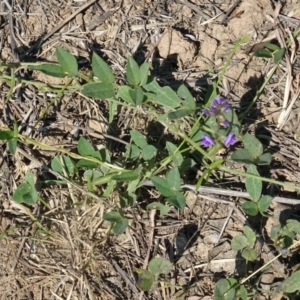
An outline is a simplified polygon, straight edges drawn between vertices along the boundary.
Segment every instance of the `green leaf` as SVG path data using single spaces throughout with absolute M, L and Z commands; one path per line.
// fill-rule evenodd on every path
M 172 263 L 166 259 L 162 258 L 154 258 L 149 262 L 148 267 L 149 271 L 153 273 L 155 276 L 157 280 L 159 276 L 161 274 L 167 274 L 172 268 Z
M 35 188 L 35 181 L 33 173 L 29 172 L 27 172 L 25 176 L 25 180 L 34 190 Z
M 103 177 L 103 174 L 100 172 L 96 170 L 86 170 L 83 175 L 83 176 L 86 180 L 91 182 L 93 185 L 97 185 L 98 184 L 97 181 L 99 178 Z
M 112 212 L 108 212 L 103 215 L 103 220 L 113 223 L 115 223 L 120 222 L 123 218 L 123 216 L 119 213 L 121 212 L 115 211 L 110 211 Z
M 63 156 L 64 164 L 66 168 L 67 173 L 70 175 L 74 175 L 76 171 L 75 165 L 73 161 L 70 157 L 67 156 Z
M 126 194 L 125 197 L 121 196 L 120 199 L 120 204 L 121 208 L 125 208 L 130 206 L 130 207 L 135 205 L 137 200 L 137 195 L 135 194 Z
M 168 185 L 169 189 L 171 189 L 174 193 L 181 190 L 181 180 L 179 171 L 177 167 L 174 167 L 167 173 L 166 178 Z
M 133 141 L 138 147 L 142 149 L 146 146 L 148 145 L 148 144 L 145 137 L 140 132 L 136 130 L 131 130 L 130 133 L 131 137 Z
M 237 162 L 246 164 L 250 164 L 254 163 L 254 159 L 253 158 L 250 154 L 248 150 L 244 149 L 240 149 L 233 152 L 233 153 L 231 157 L 232 160 Z
M 167 200 L 167 201 L 173 205 L 177 208 L 180 209 L 184 209 L 184 208 L 186 204 L 185 198 L 183 194 L 184 193 L 178 192 L 176 194 L 168 197 Z
M 141 86 L 143 86 L 147 84 L 149 71 L 150 65 L 148 62 L 144 62 L 140 67 L 140 82 Z
M 78 65 L 77 60 L 74 55 L 73 55 L 64 49 L 59 47 L 57 47 L 56 50 L 56 56 L 62 70 L 68 77 L 72 77 L 75 76 L 78 72 Z
M 46 64 L 34 65 L 28 65 L 27 68 L 31 70 L 35 70 L 40 71 L 45 74 L 51 76 L 55 77 L 60 78 L 66 77 L 66 74 L 65 74 L 60 66 L 56 64 L 52 64 L 44 63 Z
M 117 182 L 118 181 L 112 180 L 108 183 L 108 184 L 105 190 L 102 195 L 102 196 L 105 200 L 107 198 L 112 194 L 115 189 Z
M 263 146 L 261 142 L 254 136 L 248 133 L 244 135 L 243 140 L 244 146 L 247 151 L 248 149 L 248 151 L 253 159 L 255 159 L 262 155 L 263 153 Z
M 19 185 L 13 195 L 13 200 L 18 203 L 24 203 L 30 205 L 32 205 L 36 203 L 38 198 L 38 195 L 36 191 L 31 185 L 27 183 L 24 183 Z
M 185 106 L 193 111 L 196 109 L 196 104 L 194 99 L 188 88 L 183 84 L 178 88 L 177 92 L 178 96 L 185 100 L 184 102 L 184 106 Z
M 279 49 L 281 50 L 275 51 L 273 55 L 274 55 L 274 60 L 275 64 L 278 64 L 282 59 L 285 53 L 285 49 L 283 48 Z
M 146 161 L 150 160 L 154 157 L 155 157 L 157 153 L 157 149 L 152 145 L 146 145 L 142 150 L 142 158 Z
M 61 160 L 61 156 L 55 156 L 51 162 L 51 166 L 52 170 L 56 172 L 61 173 L 63 172 L 63 165 Z
M 147 210 L 155 209 L 159 210 L 162 215 L 167 215 L 170 209 L 168 205 L 165 205 L 159 202 L 153 202 L 149 204 L 146 207 Z
M 178 107 L 180 104 L 180 99 L 177 95 L 169 86 L 164 86 L 166 87 L 160 88 L 160 89 L 156 95 L 155 100 L 157 103 L 167 107 L 174 108 Z
M 280 47 L 275 44 L 270 43 L 266 43 L 264 46 L 264 47 L 273 51 L 276 51 L 282 49 Z
M 300 284 L 299 286 L 300 278 L 300 270 L 299 270 L 295 272 L 290 276 L 290 277 L 286 279 L 283 285 L 283 291 L 287 293 L 294 293 L 300 290 Z
M 249 201 L 246 202 L 241 205 L 241 207 L 245 213 L 250 215 L 252 216 L 256 216 L 258 213 L 258 207 L 256 203 Z
M 170 142 L 167 141 L 166 144 L 166 148 L 168 152 L 169 156 L 173 157 L 172 158 L 173 163 L 178 167 L 183 163 L 183 157 L 180 152 L 177 151 L 178 147 Z
M 265 49 L 259 49 L 254 52 L 254 56 L 259 57 L 268 58 L 272 58 L 272 54 L 269 50 Z
M 85 96 L 93 98 L 101 99 L 105 99 L 114 97 L 115 93 L 115 89 L 114 84 L 110 83 L 107 83 L 97 82 L 95 83 L 90 83 L 83 85 L 83 89 L 82 92 Z
M 282 228 L 282 225 L 281 224 L 277 224 L 277 225 L 272 226 L 270 234 L 271 239 L 274 241 L 276 240 L 279 235 Z
M 135 145 L 128 144 L 127 146 L 126 144 L 126 150 L 125 157 L 131 160 L 135 159 L 135 158 L 139 157 L 141 150 Z
M 131 181 L 138 179 L 140 175 L 141 170 L 140 169 L 136 169 L 132 171 L 125 171 L 117 175 L 114 175 L 112 178 L 113 180 L 122 181 L 128 182 Z
M 293 232 L 299 234 L 300 234 L 300 222 L 296 220 L 290 219 L 286 221 L 286 226 L 288 230 L 288 231 Z
M 150 82 L 146 85 L 144 87 L 147 91 L 155 93 L 155 99 L 154 97 L 155 102 L 166 107 L 171 108 L 175 108 L 181 105 L 181 101 L 177 94 L 169 87 L 160 87 L 159 85 L 154 78 L 151 78 Z
M 129 90 L 129 93 L 131 97 L 132 98 L 135 105 L 137 106 L 141 104 L 143 102 L 144 98 L 144 93 L 141 87 L 136 87 L 136 88 Z
M 110 125 L 113 122 L 114 118 L 116 112 L 118 107 L 118 103 L 117 102 L 109 101 L 109 119 L 108 121 Z
M 242 300 L 246 300 L 249 298 L 247 297 L 248 295 L 246 288 L 245 289 L 244 285 L 240 285 L 238 292 L 238 294 Z
M 248 261 L 253 261 L 257 259 L 257 254 L 255 250 L 249 247 L 247 247 L 243 249 L 241 254 L 243 258 L 247 260 Z
M 114 233 L 118 235 L 124 233 L 126 230 L 128 226 L 128 219 L 124 218 L 123 219 L 116 223 L 113 228 Z
M 235 289 L 232 288 L 233 284 L 227 279 L 220 279 L 216 284 L 214 290 L 214 299 L 217 300 L 235 300 Z
M 13 130 L 9 130 L 7 131 L 0 131 L 0 140 L 3 140 L 7 141 L 13 138 L 14 138 L 14 132 Z
M 152 175 L 151 180 L 156 188 L 163 196 L 167 197 L 171 196 L 173 192 L 172 191 L 170 188 L 166 179 L 157 176 L 153 176 Z
M 248 241 L 246 237 L 247 236 L 245 236 L 241 234 L 238 235 L 233 237 L 231 241 L 231 246 L 233 250 L 237 251 L 241 250 L 247 246 L 248 246 Z
M 257 203 L 259 211 L 259 212 L 263 214 L 269 207 L 273 199 L 271 196 L 265 195 L 266 196 L 262 196 Z
M 257 202 L 260 199 L 262 191 L 262 180 L 246 176 L 246 181 L 245 183 L 247 192 L 249 193 L 253 201 Z M 255 175 L 260 176 L 255 165 L 249 165 L 247 169 L 247 174 L 251 174 Z
M 15 138 L 13 138 L 8 141 L 8 146 L 9 150 L 12 155 L 15 155 L 17 146 L 17 139 Z
M 259 157 L 256 159 L 254 163 L 258 165 L 269 165 L 271 163 L 272 159 L 272 157 L 270 153 L 265 153 L 263 154 Z
M 126 77 L 129 84 L 133 86 L 137 86 L 140 84 L 141 80 L 140 69 L 138 65 L 135 60 L 131 57 L 129 57 L 128 60 L 126 68 Z
M 96 162 L 93 162 L 88 160 L 82 159 L 78 161 L 76 165 L 76 167 L 80 167 L 85 168 L 93 169 L 99 166 L 98 165 Z
M 118 87 L 117 98 L 120 98 L 126 102 L 130 104 L 135 104 L 134 100 L 131 95 L 132 88 L 126 85 L 123 85 Z
M 89 141 L 82 137 L 81 136 L 78 142 L 77 149 L 80 155 L 85 156 L 94 156 L 95 152 L 96 152 L 93 147 L 90 143 Z
M 135 271 L 138 275 L 138 277 L 137 284 L 139 288 L 143 291 L 149 291 L 151 288 L 155 280 L 155 278 L 154 274 L 153 274 L 147 270 L 141 269 L 136 269 Z
M 173 111 L 168 113 L 168 118 L 172 120 L 174 120 L 182 118 L 187 116 L 193 113 L 194 111 L 194 109 L 186 108 L 182 107 L 184 108 L 177 109 L 179 110 Z
M 255 244 L 256 238 L 256 236 L 253 230 L 248 226 L 244 226 L 243 230 L 244 234 L 247 239 L 248 243 L 249 246 L 253 248 Z
M 102 83 L 106 84 L 110 84 L 115 82 L 115 77 L 111 69 L 107 63 L 99 56 L 94 52 L 92 56 L 92 65 L 93 75 L 99 79 Z

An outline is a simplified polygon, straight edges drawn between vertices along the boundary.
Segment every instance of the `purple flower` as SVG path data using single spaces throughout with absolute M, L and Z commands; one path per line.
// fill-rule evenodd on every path
M 211 106 L 211 111 L 216 115 L 218 115 L 223 112 L 227 112 L 230 111 L 230 105 L 226 99 L 220 96 L 218 96 L 212 101 Z
M 224 98 L 220 96 L 218 96 L 213 100 L 209 109 L 206 108 L 202 109 L 203 114 L 205 114 L 208 118 L 208 116 L 212 116 L 216 117 L 223 114 L 225 112 L 226 112 L 230 111 L 231 107 L 227 100 Z
M 203 146 L 208 147 L 216 144 L 216 143 L 212 137 L 206 134 L 203 134 L 202 136 L 202 140 L 201 142 Z
M 225 119 L 222 123 L 222 126 L 226 128 L 230 127 L 230 122 L 229 121 Z
M 230 132 L 227 137 L 225 137 L 224 141 L 224 145 L 227 147 L 236 143 L 236 139 L 235 134 L 234 132 Z
M 211 111 L 209 109 L 205 108 L 203 110 L 202 108 L 203 115 L 204 113 L 207 117 L 210 116 L 211 116 Z

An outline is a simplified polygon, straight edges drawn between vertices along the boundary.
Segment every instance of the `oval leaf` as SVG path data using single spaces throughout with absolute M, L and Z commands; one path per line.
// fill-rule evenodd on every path
M 136 130 L 131 130 L 130 133 L 132 139 L 135 144 L 142 149 L 148 145 L 148 144 L 145 137 L 143 137 L 145 136 L 138 131 Z
M 283 285 L 283 290 L 287 293 L 294 293 L 300 290 L 300 284 L 299 286 L 300 278 L 300 270 L 299 270 L 295 272 L 290 276 L 290 277 L 286 279 Z
M 111 69 L 107 63 L 99 56 L 94 52 L 92 56 L 92 65 L 93 75 L 99 79 L 102 83 L 108 83 L 106 84 L 113 83 L 114 83 L 115 79 L 115 77 Z
M 167 180 L 163 178 L 156 176 L 152 176 L 151 179 L 153 183 L 156 188 L 163 196 L 168 197 L 172 195 L 172 192 L 170 188 L 169 187 Z
M 246 189 L 247 191 L 250 195 L 253 201 L 257 202 L 260 199 L 262 191 L 262 180 L 255 178 L 250 177 L 246 177 Z M 247 169 L 247 174 L 254 174 L 252 175 L 260 176 L 255 165 L 250 165 Z
M 258 206 L 258 210 L 259 208 L 260 213 L 264 213 L 269 207 L 273 199 L 271 196 L 266 195 L 262 197 L 261 197 L 258 202 L 257 204 Z
M 231 246 L 233 250 L 237 251 L 241 250 L 247 246 L 248 244 L 248 242 L 246 236 L 245 236 L 241 234 L 238 235 L 233 237 L 231 241 Z
M 60 78 L 66 77 L 66 75 L 60 66 L 55 64 L 42 64 L 38 65 L 28 65 L 27 68 L 31 70 L 36 70 L 40 71 L 45 74 L 51 76 L 55 77 Z
M 156 156 L 157 150 L 153 145 L 146 145 L 142 150 L 142 158 L 147 161 L 152 159 L 152 158 Z
M 243 138 L 243 141 L 245 149 L 249 152 L 252 158 L 255 159 L 262 155 L 263 153 L 263 147 L 261 142 L 254 136 L 250 134 L 245 134 Z
M 135 60 L 131 57 L 130 58 L 129 56 L 128 61 L 126 68 L 126 77 L 130 85 L 137 86 L 141 82 L 140 69 L 138 65 Z
M 254 160 L 250 154 L 247 149 L 240 149 L 233 152 L 233 153 L 231 157 L 232 160 L 237 162 L 246 164 L 250 164 L 254 163 Z
M 97 82 L 95 83 L 89 83 L 84 85 L 83 88 L 82 92 L 85 96 L 93 98 L 104 99 L 113 97 L 115 94 L 115 89 L 113 84 L 112 83 L 106 84 L 108 83 Z
M 241 207 L 245 213 L 250 215 L 252 216 L 256 216 L 258 213 L 258 207 L 256 203 L 249 201 L 246 202 L 241 205 Z
M 113 223 L 115 223 L 120 222 L 123 218 L 123 216 L 117 211 L 110 211 L 112 212 L 105 213 L 103 216 L 103 220 Z
M 180 209 L 184 209 L 186 203 L 184 195 L 180 192 L 176 193 L 173 197 L 173 195 L 167 198 L 168 202 L 175 206 L 176 208 Z
M 148 267 L 149 271 L 153 273 L 154 274 L 156 278 L 158 278 L 160 274 L 167 274 L 172 268 L 172 263 L 166 259 L 162 258 L 154 258 L 149 262 Z
M 176 192 L 181 190 L 181 180 L 179 170 L 177 167 L 174 167 L 167 173 L 166 178 L 169 187 L 172 191 Z
M 247 247 L 243 249 L 241 254 L 243 258 L 247 260 L 248 261 L 253 261 L 257 259 L 257 254 L 255 250 L 249 247 Z
M 256 240 L 256 236 L 253 230 L 248 226 L 244 226 L 243 230 L 244 234 L 247 239 L 248 243 L 249 246 L 253 248 Z
M 77 60 L 74 55 L 62 48 L 58 47 L 57 49 L 56 47 L 56 56 L 62 70 L 68 77 L 72 77 L 76 75 L 78 72 L 78 65 Z
M 125 218 L 123 218 L 123 219 L 115 224 L 113 228 L 114 233 L 118 235 L 124 233 L 126 230 L 128 226 L 128 220 Z
M 138 276 L 137 283 L 138 287 L 142 290 L 145 291 L 149 291 L 151 288 L 155 280 L 155 278 L 154 274 L 153 274 L 147 270 L 141 269 L 137 269 L 135 270 Z

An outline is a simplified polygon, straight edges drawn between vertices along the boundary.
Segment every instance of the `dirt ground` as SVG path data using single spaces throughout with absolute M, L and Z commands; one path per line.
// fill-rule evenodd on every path
M 34 209 L 15 204 L 11 197 L 16 185 L 22 182 L 25 173 L 30 170 L 44 181 L 50 176 L 43 173 L 32 157 L 47 166 L 57 153 L 26 147 L 13 158 L 7 155 L 5 144 L 1 148 L 0 223 L 0 299 L 212 299 L 214 285 L 221 278 L 231 277 L 243 278 L 245 266 L 230 245 L 231 238 L 238 234 L 246 221 L 245 217 L 228 202 L 214 204 L 214 196 L 187 193 L 187 206 L 181 213 L 173 209 L 167 216 L 156 219 L 152 256 L 171 258 L 180 255 L 165 283 L 155 287 L 151 292 L 143 294 L 139 291 L 133 274 L 135 268 L 142 268 L 149 247 L 150 221 L 148 213 L 139 206 L 132 207 L 127 213 L 131 220 L 130 227 L 125 234 L 118 236 L 107 236 L 108 225 L 101 220 L 110 203 L 118 203 L 120 195 L 112 194 L 108 202 L 89 201 L 89 197 L 69 187 L 54 186 L 43 188 L 41 193 L 51 209 L 37 205 Z M 276 39 L 274 16 L 276 1 L 268 0 L 235 1 L 227 0 L 175 0 L 171 1 L 149 0 L 100 1 L 14 0 L 10 5 L 3 0 L 0 21 L 1 27 L 0 60 L 6 62 L 55 61 L 55 48 L 61 46 L 77 56 L 81 66 L 86 69 L 93 51 L 100 53 L 112 67 L 117 78 L 122 78 L 128 56 L 133 56 L 140 63 L 148 60 L 151 64 L 151 74 L 157 77 L 161 84 L 176 88 L 184 81 L 196 98 L 201 98 L 215 74 L 221 71 L 235 43 L 247 34 L 250 38 L 231 60 L 219 89 L 237 111 L 243 111 L 252 100 L 272 67 L 267 59 L 253 57 L 253 45 Z M 296 138 L 299 122 L 298 117 L 299 103 L 295 102 L 291 114 L 278 131 L 278 120 L 282 109 L 285 87 L 286 65 L 284 61 L 264 90 L 244 125 L 271 149 L 275 149 L 276 155 L 270 173 L 265 175 L 284 182 L 299 183 L 299 142 Z M 108 108 L 105 102 L 100 103 L 76 93 L 64 97 L 55 103 L 41 122 L 41 126 L 46 126 L 52 122 L 59 124 L 51 133 L 33 136 L 45 144 L 62 146 L 75 150 L 78 138 L 73 126 L 80 126 L 87 130 L 79 132 L 89 138 L 96 147 L 106 145 L 103 137 L 95 132 L 108 133 L 120 138 L 131 128 L 146 133 L 153 120 L 138 115 L 132 116 L 123 111 L 116 117 L 114 129 L 107 126 Z M 6 125 L 14 119 L 25 122 L 21 133 L 26 134 L 53 97 L 51 94 L 38 91 L 30 85 L 22 88 L 22 94 L 14 92 L 9 102 L 4 102 L 9 89 L 0 80 L 1 106 L 0 125 Z M 300 2 L 295 0 L 286 0 L 277 18 L 286 34 L 300 28 Z M 287 265 L 278 259 L 263 277 L 264 283 L 258 287 L 271 291 L 287 275 Z M 57 85 L 62 81 L 36 72 L 28 75 L 21 70 L 21 75 Z M 262 262 L 267 262 L 277 254 L 258 242 L 256 247 L 260 250 Z M 288 190 L 275 190 L 276 195 L 296 199 L 298 194 Z M 265 234 L 269 234 L 271 222 L 257 226 Z M 282 295 L 266 294 L 257 299 L 281 299 Z M 299 50 L 293 64 L 295 74 L 299 73 Z M 117 143 L 107 146 L 117 154 L 121 146 Z M 32 222 L 30 214 L 38 218 L 43 228 Z M 273 205 L 274 212 L 281 212 L 286 206 Z M 241 181 L 240 177 L 230 177 L 227 182 Z M 189 247 L 184 247 L 190 239 Z

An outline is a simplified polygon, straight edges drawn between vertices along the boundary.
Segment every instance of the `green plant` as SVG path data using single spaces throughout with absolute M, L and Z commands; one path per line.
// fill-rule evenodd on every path
M 194 166 L 200 167 L 202 173 L 195 178 L 196 189 L 212 179 L 218 183 L 222 183 L 222 172 L 226 172 L 244 177 L 246 189 L 252 201 L 245 201 L 241 206 L 246 214 L 255 216 L 259 213 L 264 217 L 273 198 L 268 195 L 263 195 L 263 182 L 269 182 L 279 186 L 288 185 L 277 180 L 260 177 L 259 167 L 269 165 L 272 159 L 271 154 L 264 151 L 263 145 L 257 138 L 249 133 L 243 133 L 241 122 L 247 114 L 274 73 L 284 53 L 283 49 L 268 43 L 264 51 L 256 52 L 256 56 L 273 58 L 276 65 L 246 111 L 238 115 L 224 97 L 218 95 L 218 86 L 230 61 L 237 50 L 246 39 L 237 42 L 217 78 L 206 92 L 204 103 L 197 103 L 188 88 L 183 84 L 175 91 L 168 86 L 161 86 L 155 78 L 149 75 L 150 64 L 145 62 L 139 66 L 132 56 L 128 58 L 124 80 L 120 86 L 117 82 L 113 72 L 106 62 L 96 53 L 92 54 L 91 71 L 83 71 L 79 69 L 76 57 L 62 48 L 56 48 L 57 63 L 10 63 L 1 65 L 1 71 L 7 69 L 26 68 L 44 73 L 51 76 L 68 79 L 64 85 L 51 85 L 36 81 L 17 78 L 21 84 L 32 84 L 41 91 L 50 91 L 56 95 L 41 114 L 33 128 L 44 118 L 50 108 L 59 97 L 76 92 L 99 101 L 108 101 L 108 121 L 112 124 L 121 106 L 129 111 L 142 112 L 154 119 L 171 136 L 163 147 L 144 133 L 134 129 L 129 130 L 130 140 L 125 149 L 118 157 L 113 156 L 108 148 L 96 149 L 87 138 L 81 137 L 78 141 L 77 149 L 73 151 L 63 148 L 43 144 L 36 140 L 18 133 L 17 123 L 12 130 L 4 126 L 0 131 L 0 140 L 7 142 L 10 153 L 14 155 L 18 145 L 23 144 L 58 153 L 51 162 L 51 169 L 64 176 L 62 180 L 50 181 L 59 184 L 73 184 L 98 195 L 105 202 L 114 192 L 119 195 L 120 202 L 112 205 L 103 215 L 103 220 L 110 223 L 110 229 L 116 234 L 123 234 L 129 225 L 128 208 L 138 203 L 145 182 L 150 181 L 158 195 L 154 201 L 147 199 L 146 209 L 158 209 L 165 216 L 172 207 L 176 209 L 184 209 L 186 202 L 182 186 L 185 182 L 185 174 Z M 136 269 L 140 290 L 147 291 L 159 280 L 162 274 L 166 274 L 173 265 L 166 260 L 157 257 L 149 262 L 148 269 Z M 226 278 L 217 282 L 214 292 L 216 299 L 247 299 L 247 289 L 234 278 Z M 233 249 L 240 251 L 242 256 L 248 261 L 256 260 L 257 254 L 253 249 L 256 238 L 255 233 L 246 225 L 242 234 L 234 237 L 231 244 Z M 299 230 L 299 224 L 289 219 L 285 225 L 280 224 L 273 228 L 271 237 L 278 248 L 289 247 Z M 32 173 L 26 173 L 24 183 L 20 184 L 15 191 L 13 197 L 15 202 L 34 205 L 39 199 Z M 246 172 L 237 171 L 224 165 L 225 159 L 219 152 L 238 146 L 240 140 L 245 148 L 236 150 L 230 158 L 245 165 Z M 16 80 L 15 73 L 11 71 L 11 75 L 2 74 L 2 79 L 10 88 L 6 102 L 14 89 Z M 298 291 L 294 283 L 299 277 L 297 270 L 284 285 L 286 293 Z M 296 190 L 300 190 L 299 186 L 289 185 Z
M 253 248 L 255 244 L 256 238 L 256 236 L 254 232 L 250 227 L 246 226 L 244 226 L 243 230 L 244 234 L 240 234 L 234 237 L 231 241 L 231 245 L 232 249 L 237 251 L 241 251 L 241 256 L 247 261 L 253 261 L 257 259 L 257 254 L 256 252 Z
M 24 203 L 29 205 L 33 205 L 37 202 L 38 198 L 38 194 L 35 185 L 34 179 L 34 175 L 30 172 L 27 172 L 25 176 L 25 180 L 26 182 L 19 185 L 15 191 L 13 195 L 13 200 L 18 203 Z
M 160 276 L 165 274 L 169 272 L 170 271 L 172 267 L 172 262 L 171 264 L 168 260 L 161 258 L 154 258 L 149 262 L 148 266 L 148 270 L 142 269 L 137 269 L 135 270 L 137 274 L 138 280 L 137 280 L 139 288 L 144 291 L 149 291 L 153 285 L 153 284 L 159 280 Z
M 257 138 L 248 133 L 243 136 L 243 140 L 244 148 L 237 150 L 233 153 L 231 157 L 234 161 L 248 165 L 247 166 L 247 174 L 251 174 L 256 176 L 256 178 L 250 177 L 246 177 L 246 181 L 245 183 L 246 189 L 250 196 L 253 201 L 245 201 L 241 206 L 244 211 L 251 216 L 255 216 L 259 213 L 264 215 L 272 201 L 272 197 L 268 195 L 262 195 L 263 186 L 262 181 L 256 165 L 269 165 L 272 159 L 270 153 L 264 153 L 263 145 L 261 143 Z

